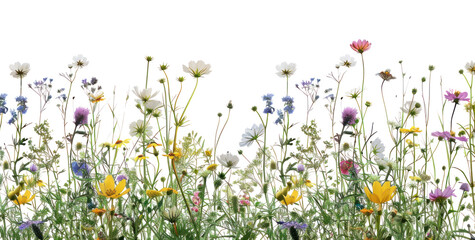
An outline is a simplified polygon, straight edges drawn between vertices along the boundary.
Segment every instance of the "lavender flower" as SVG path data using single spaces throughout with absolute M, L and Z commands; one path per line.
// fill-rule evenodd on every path
M 305 171 L 305 166 L 303 164 L 299 164 L 297 167 L 297 171 L 300 172 L 300 173 Z
M 267 94 L 262 97 L 263 101 L 267 102 L 266 103 L 266 107 L 263 112 L 266 114 L 272 114 L 275 110 L 276 109 L 272 107 L 273 102 L 272 101 L 272 97 L 275 95 L 271 94 Z
M 23 230 L 32 226 L 32 225 L 36 225 L 44 223 L 46 221 L 39 221 L 41 220 L 36 221 L 28 220 L 30 221 L 23 222 L 19 227 L 20 230 Z
M 12 124 L 15 123 L 16 119 L 17 121 L 17 115 L 16 111 L 11 110 L 10 112 L 12 116 L 11 118 L 8 122 L 8 124 Z
M 467 98 L 468 94 L 467 92 L 453 91 L 452 89 L 449 93 L 449 91 L 446 91 L 446 95 L 443 96 L 448 100 L 451 101 L 456 104 L 457 104 L 461 101 L 468 101 L 471 99 Z
M 119 174 L 116 178 L 116 181 L 119 182 L 125 179 L 126 180 L 128 180 L 127 176 L 126 176 L 122 174 L 120 176 Z
M 470 187 L 468 183 L 462 183 L 462 186 L 461 184 L 460 189 L 466 192 L 469 192 L 470 191 Z
M 281 227 L 283 229 L 288 229 L 292 228 L 301 230 L 305 230 L 308 226 L 308 225 L 304 223 L 300 223 L 293 221 L 289 221 L 291 222 L 277 222 Z
M 291 114 L 292 114 L 295 109 L 295 106 L 292 104 L 294 103 L 294 99 L 291 97 L 289 96 L 285 96 L 287 97 L 283 97 L 282 100 L 283 101 L 285 106 L 283 110 L 288 113 Z
M 80 125 L 87 124 L 88 122 L 88 120 L 89 110 L 85 108 L 79 107 L 78 107 L 75 112 L 74 115 L 75 122 L 74 120 L 75 125 Z
M 433 193 L 431 190 L 431 193 L 429 195 L 430 200 L 433 201 L 441 202 L 447 199 L 452 196 L 456 197 L 456 196 L 454 193 L 454 191 L 456 191 L 449 186 L 443 191 L 438 188 Z
M 74 173 L 76 175 L 80 177 L 88 177 L 90 172 L 92 169 L 89 165 L 83 162 L 80 163 L 76 162 L 72 162 L 71 165 L 72 170 Z
M 433 132 L 431 135 L 440 139 L 438 140 L 446 140 L 453 141 L 458 140 L 463 142 L 467 142 L 468 139 L 464 136 L 457 137 L 453 131 L 449 132 L 449 131 L 440 132 L 436 131 L 438 132 Z
M 1 94 L 0 95 L 0 114 L 4 114 L 8 112 L 8 108 L 4 105 L 6 105 L 6 98 L 7 94 L 5 93 Z
M 30 170 L 31 172 L 35 172 L 39 170 L 38 169 L 37 165 L 33 163 L 33 164 L 30 165 Z
M 18 96 L 17 98 L 16 96 L 17 107 L 18 105 L 17 110 L 23 114 L 27 114 L 26 113 L 28 109 L 27 105 L 26 107 L 27 99 L 27 98 L 23 96 Z
M 356 117 L 357 113 L 358 113 L 356 109 L 348 107 L 344 109 L 342 113 L 342 123 L 344 126 L 348 125 L 352 125 L 356 123 Z

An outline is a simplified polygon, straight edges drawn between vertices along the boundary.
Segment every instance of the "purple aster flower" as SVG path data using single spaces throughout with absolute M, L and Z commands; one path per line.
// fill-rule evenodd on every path
M 44 223 L 46 221 L 36 221 L 28 220 L 30 221 L 23 222 L 19 227 L 20 230 L 23 230 L 32 226 L 32 225 L 36 225 Z
M 294 229 L 305 230 L 308 226 L 308 225 L 304 223 L 300 223 L 293 221 L 289 221 L 291 222 L 277 222 L 281 227 L 283 229 L 289 229 L 293 227 Z
M 30 165 L 30 171 L 32 172 L 36 172 L 38 169 L 37 165 L 33 163 L 33 164 Z
M 305 170 L 305 166 L 303 164 L 299 164 L 297 167 L 297 171 L 300 172 L 304 172 Z
M 127 176 L 120 174 L 122 175 L 118 175 L 116 178 L 116 181 L 119 182 L 125 179 L 126 180 L 128 180 Z
M 92 169 L 89 165 L 83 162 L 77 163 L 79 162 L 72 162 L 71 165 L 72 170 L 74 173 L 76 175 L 80 177 L 88 177 L 90 172 Z
M 356 109 L 348 107 L 344 109 L 342 113 L 342 123 L 344 126 L 348 125 L 352 125 L 356 123 L 356 117 L 357 113 L 358 113 Z
M 456 191 L 449 186 L 443 191 L 438 188 L 433 193 L 431 190 L 431 193 L 429 195 L 430 200 L 433 201 L 441 202 L 447 199 L 452 196 L 456 197 L 456 196 L 454 193 L 454 191 Z
M 441 132 L 437 131 L 438 132 L 433 132 L 431 135 L 440 139 L 438 140 L 447 140 L 452 141 L 459 140 L 457 141 L 467 142 L 468 139 L 464 136 L 457 137 L 455 134 L 455 132 L 451 131 L 450 132 L 448 131 Z
M 451 101 L 456 104 L 457 104 L 461 101 L 468 101 L 471 99 L 467 98 L 468 94 L 467 92 L 454 91 L 452 90 L 450 91 L 446 91 L 446 95 L 443 96 L 448 100 Z
M 470 187 L 468 183 L 462 183 L 462 186 L 461 184 L 460 189 L 466 192 L 469 192 L 470 191 Z
M 74 120 L 75 125 L 80 125 L 87 124 L 88 121 L 89 109 L 80 107 L 78 107 L 75 112 L 74 115 L 75 122 Z

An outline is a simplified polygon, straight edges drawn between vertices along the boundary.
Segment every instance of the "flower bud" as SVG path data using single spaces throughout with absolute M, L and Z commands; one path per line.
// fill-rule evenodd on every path
M 228 109 L 232 109 L 233 107 L 232 101 L 229 101 L 228 105 L 227 106 Z
M 459 74 L 463 74 L 464 73 L 463 69 L 460 69 L 459 72 Z
M 426 78 L 424 77 L 422 77 L 421 81 L 424 82 L 426 82 Z
M 277 168 L 277 163 L 275 161 L 271 161 L 270 166 L 271 170 L 276 170 Z
M 254 106 L 250 109 L 255 112 L 256 110 L 257 112 L 257 107 L 255 106 Z
M 4 170 L 8 170 L 9 168 L 9 162 L 6 160 L 4 160 L 3 163 L 3 168 Z
M 415 88 L 413 90 L 412 88 L 412 93 L 414 96 L 417 92 L 417 89 Z
M 429 65 L 429 71 L 433 71 L 435 68 L 433 65 Z

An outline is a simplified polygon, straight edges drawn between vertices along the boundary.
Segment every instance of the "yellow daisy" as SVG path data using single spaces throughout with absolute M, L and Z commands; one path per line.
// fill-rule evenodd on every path
M 167 195 L 171 195 L 173 193 L 178 194 L 178 192 L 172 188 L 162 188 L 162 189 L 158 191 L 158 192 L 162 194 L 166 193 Z
M 215 171 L 217 169 L 218 165 L 219 164 L 212 164 L 208 166 L 207 169 L 207 170 L 211 171 Z
M 299 192 L 296 190 L 294 190 L 290 196 L 286 194 L 285 196 L 284 194 L 284 200 L 283 200 L 280 202 L 284 205 L 290 205 L 299 201 L 302 197 L 302 195 L 299 196 Z
M 401 128 L 400 131 L 402 133 L 419 133 L 423 131 L 418 128 L 413 126 L 414 127 L 409 128 L 411 129 L 407 129 Z
M 141 154 L 139 155 L 136 157 L 134 158 L 136 159 L 134 159 L 136 163 L 138 161 L 141 160 L 149 158 Z
M 33 200 L 36 194 L 35 194 L 31 196 L 31 192 L 28 190 L 27 189 L 23 195 L 19 194 L 17 196 L 15 200 L 11 200 L 17 205 L 23 205 Z
M 115 187 L 114 177 L 113 179 L 112 175 L 108 175 L 105 180 L 104 183 L 99 183 L 100 189 L 102 190 L 100 190 L 96 187 L 98 194 L 104 196 L 108 198 L 116 199 L 126 194 L 130 191 L 130 187 L 124 191 L 123 191 L 125 187 L 126 183 L 125 179 L 121 180 Z
M 112 146 L 114 148 L 119 148 L 123 145 L 130 142 L 130 139 L 120 140 L 120 139 L 116 141 Z
M 150 198 L 154 198 L 159 196 L 163 196 L 163 193 L 159 191 L 155 190 L 146 190 L 146 195 Z

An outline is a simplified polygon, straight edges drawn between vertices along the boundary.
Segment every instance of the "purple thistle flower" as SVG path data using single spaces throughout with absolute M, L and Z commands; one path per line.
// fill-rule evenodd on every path
M 23 222 L 19 227 L 20 230 L 23 230 L 27 228 L 32 226 L 33 224 L 35 225 L 44 223 L 46 221 L 36 221 L 28 220 L 30 221 Z
M 459 140 L 457 141 L 467 142 L 468 139 L 464 136 L 457 137 L 454 132 L 445 131 L 443 132 L 436 131 L 438 132 L 433 132 L 431 135 L 440 139 L 438 140 L 447 140 L 452 141 Z
M 116 178 L 116 181 L 119 182 L 125 179 L 126 180 L 128 180 L 127 176 L 126 176 L 122 174 L 120 176 L 119 174 Z
M 467 98 L 468 94 L 467 92 L 454 91 L 452 90 L 450 91 L 446 91 L 446 95 L 443 96 L 448 100 L 451 101 L 456 104 L 457 104 L 461 101 L 468 101 L 471 99 Z
M 305 170 L 305 166 L 303 164 L 299 164 L 297 167 L 297 171 L 300 172 L 304 172 Z
M 33 164 L 30 165 L 30 170 L 31 172 L 35 172 L 39 170 L 38 169 L 37 165 L 33 163 Z
M 348 125 L 352 125 L 356 123 L 356 117 L 357 113 L 358 113 L 356 109 L 348 107 L 344 109 L 342 113 L 342 123 L 344 126 Z
M 431 190 L 431 193 L 429 195 L 430 200 L 433 201 L 441 202 L 447 199 L 452 196 L 456 197 L 456 196 L 454 193 L 454 191 L 456 191 L 449 186 L 443 191 L 438 188 L 433 193 Z
M 460 189 L 466 192 L 469 192 L 470 191 L 470 187 L 468 183 L 462 183 L 462 186 L 461 184 Z
M 74 117 L 75 121 L 74 120 L 75 125 L 80 125 L 87 124 L 88 122 L 89 109 L 80 107 L 78 107 L 75 112 L 74 115 Z
M 281 227 L 283 229 L 289 229 L 293 227 L 294 229 L 305 230 L 308 226 L 308 225 L 304 223 L 300 223 L 293 221 L 289 221 L 291 222 L 277 222 Z

